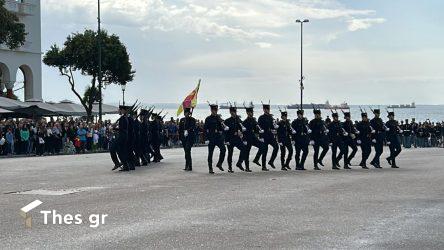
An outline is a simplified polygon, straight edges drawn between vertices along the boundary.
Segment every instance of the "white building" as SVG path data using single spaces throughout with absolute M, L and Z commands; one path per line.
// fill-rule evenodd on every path
M 41 13 L 40 0 L 5 0 L 5 7 L 19 17 L 20 22 L 24 23 L 27 34 L 25 44 L 21 47 L 12 51 L 6 45 L 0 45 L 0 91 L 4 94 L 5 88 L 10 96 L 13 92 L 13 89 L 20 85 L 16 82 L 16 77 L 18 70 L 22 70 L 24 77 L 24 84 L 25 100 L 35 99 L 36 100 L 42 100 L 42 85 L 41 44 Z

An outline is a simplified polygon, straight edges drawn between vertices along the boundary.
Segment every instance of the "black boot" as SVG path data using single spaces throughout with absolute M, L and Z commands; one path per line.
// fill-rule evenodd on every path
M 270 162 L 268 164 L 271 168 L 275 169 L 274 163 Z
M 224 170 L 221 164 L 218 164 L 216 167 L 220 169 L 220 171 L 224 171 Z
M 245 171 L 245 169 L 243 167 L 241 162 L 238 162 L 236 165 L 236 167 L 240 169 L 241 171 Z

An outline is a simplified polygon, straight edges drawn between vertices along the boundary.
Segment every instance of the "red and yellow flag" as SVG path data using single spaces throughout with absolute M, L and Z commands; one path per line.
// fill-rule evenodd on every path
M 198 94 L 200 87 L 201 80 L 199 80 L 197 87 L 187 96 L 179 107 L 177 111 L 177 116 L 178 116 L 183 112 L 184 108 L 195 108 L 197 104 L 197 100 Z

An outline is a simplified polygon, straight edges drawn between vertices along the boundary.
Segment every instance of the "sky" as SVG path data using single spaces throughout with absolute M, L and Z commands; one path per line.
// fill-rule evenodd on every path
M 444 22 L 443 1 L 435 0 L 279 0 L 102 0 L 102 25 L 108 32 L 117 34 L 126 45 L 136 73 L 135 79 L 127 87 L 126 100 L 138 100 L 147 103 L 179 103 L 196 85 L 199 78 L 203 79 L 199 96 L 200 102 L 252 101 L 257 102 L 270 100 L 274 104 L 299 103 L 300 55 L 300 25 L 295 23 L 295 19 L 310 19 L 309 23 L 304 24 L 304 50 L 305 102 L 322 103 L 329 99 L 330 103 L 369 104 L 418 103 L 423 104 L 443 104 L 444 82 L 444 34 L 442 26 Z M 96 29 L 97 2 L 92 0 L 42 0 L 42 51 L 46 52 L 52 44 L 62 45 L 69 34 L 87 29 Z M 59 75 L 57 69 L 43 66 L 43 97 L 46 101 L 77 100 L 70 91 L 66 79 Z M 117 103 L 121 98 L 120 86 L 109 86 L 104 92 L 104 102 Z M 81 92 L 90 81 L 87 77 L 77 76 L 78 88 Z

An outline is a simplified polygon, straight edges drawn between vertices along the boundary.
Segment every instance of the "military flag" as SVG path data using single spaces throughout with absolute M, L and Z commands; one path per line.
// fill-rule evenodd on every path
M 194 109 L 196 107 L 197 103 L 198 92 L 199 92 L 201 80 L 199 80 L 197 87 L 187 96 L 179 107 L 177 111 L 177 116 L 178 116 L 183 112 L 184 108 L 190 108 Z

